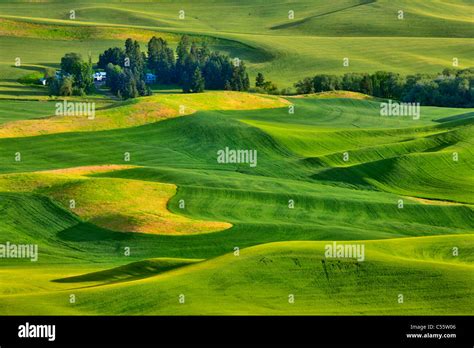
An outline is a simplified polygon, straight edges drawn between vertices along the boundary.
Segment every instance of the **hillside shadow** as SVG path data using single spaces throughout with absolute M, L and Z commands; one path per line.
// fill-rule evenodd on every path
M 133 238 L 132 233 L 116 232 L 99 227 L 90 223 L 84 222 L 59 232 L 58 232 L 57 236 L 64 241 L 75 242 L 107 241 L 120 241 L 129 240 Z
M 178 260 L 156 259 L 150 259 L 152 260 L 147 260 L 135 262 L 114 268 L 101 271 L 84 274 L 82 275 L 52 280 L 52 282 L 61 283 L 101 282 L 109 284 L 114 283 L 137 280 L 151 277 L 198 261 L 195 260 Z

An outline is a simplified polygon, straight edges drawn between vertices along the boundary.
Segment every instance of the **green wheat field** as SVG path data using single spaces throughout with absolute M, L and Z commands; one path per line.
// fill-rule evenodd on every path
M 85 97 L 66 97 L 70 101 L 96 102 L 96 118 L 55 116 L 55 104 L 64 97 L 50 97 L 45 86 L 24 82 L 41 77 L 45 68 L 58 69 L 63 54 L 76 51 L 96 63 L 100 53 L 132 37 L 144 47 L 152 36 L 164 37 L 174 50 L 182 33 L 209 43 L 210 48 L 244 60 L 253 86 L 258 71 L 281 88 L 290 88 L 300 79 L 320 73 L 341 75 L 347 72 L 373 73 L 382 70 L 403 74 L 436 73 L 451 67 L 455 56 L 461 70 L 474 66 L 474 2 L 470 0 L 303 0 L 299 1 L 229 0 L 122 2 L 94 0 L 25 2 L 1 0 L 0 5 L 0 243 L 38 245 L 38 260 L 0 257 L 0 315 L 473 315 L 474 305 L 474 108 L 421 106 L 421 118 L 379 116 L 381 99 L 355 92 L 338 91 L 301 95 L 272 95 L 253 92 L 217 91 L 183 94 L 178 87 L 153 85 L 153 95 L 122 101 L 103 90 Z M 258 165 L 217 163 L 217 152 L 224 148 L 258 150 Z M 325 257 L 325 246 L 334 242 L 365 245 L 365 259 Z M 403 22 L 396 17 L 401 8 L 405 14 Z M 343 66 L 343 58 L 350 57 L 350 67 Z M 287 19 L 290 10 L 295 12 L 295 19 Z M 178 15 L 182 9 L 187 14 L 183 20 Z

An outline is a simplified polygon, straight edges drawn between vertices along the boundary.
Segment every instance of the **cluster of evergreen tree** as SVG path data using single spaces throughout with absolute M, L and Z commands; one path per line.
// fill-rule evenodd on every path
M 177 84 L 181 86 L 184 92 L 201 92 L 205 89 L 223 89 L 241 91 L 249 90 L 249 80 L 244 63 L 239 61 L 237 65 L 226 55 L 216 52 L 211 52 L 205 42 L 200 45 L 192 41 L 185 34 L 180 40 L 176 49 L 176 55 L 163 38 L 152 37 L 148 43 L 147 55 L 141 52 L 138 43 L 130 39 L 126 40 L 125 51 L 119 48 L 110 48 L 100 55 L 97 67 L 107 70 L 107 84 L 111 89 L 113 93 L 124 98 L 131 98 L 136 96 L 149 94 L 149 89 L 144 82 L 146 70 L 155 74 L 157 82 L 164 84 Z M 124 62 L 129 58 L 129 68 Z
M 191 42 L 188 36 L 184 35 L 179 42 L 176 50 L 177 56 L 175 67 L 175 72 L 176 82 L 182 87 L 184 92 L 201 92 L 205 89 L 224 90 L 247 91 L 250 86 L 249 79 L 244 62 L 237 59 L 232 61 L 230 57 L 219 52 L 211 52 L 204 41 L 200 46 L 195 42 Z M 155 71 L 159 75 L 160 71 Z
M 302 79 L 294 84 L 299 94 L 339 90 L 344 90 L 364 93 L 370 95 L 383 98 L 397 99 L 406 102 L 418 102 L 423 105 L 470 107 L 474 107 L 474 68 L 462 69 L 446 69 L 440 74 L 434 75 L 420 74 L 405 76 L 390 72 L 380 71 L 373 74 L 361 73 L 349 73 L 341 76 L 322 74 Z
M 195 41 L 191 41 L 188 36 L 183 35 L 179 42 L 175 53 L 162 38 L 152 37 L 148 43 L 147 54 L 141 51 L 139 43 L 129 37 L 125 42 L 125 48 L 114 47 L 109 48 L 99 55 L 97 67 L 107 72 L 106 83 L 112 93 L 124 99 L 152 94 L 146 82 L 146 76 L 147 72 L 153 73 L 156 77 L 157 82 L 164 84 L 177 84 L 181 86 L 184 92 L 201 92 L 207 89 L 247 91 L 250 87 L 249 79 L 244 62 L 237 59 L 233 60 L 227 55 L 217 52 L 211 52 L 204 41 L 200 46 Z M 47 79 L 52 94 L 60 95 L 87 94 L 94 90 L 93 72 L 91 62 L 84 62 L 78 53 L 68 53 L 61 59 L 61 69 L 62 75 L 59 79 L 53 74 Z
M 156 75 L 158 81 L 164 84 L 168 84 L 176 82 L 175 71 L 175 56 L 173 50 L 169 48 L 167 42 L 161 38 L 152 37 L 148 44 L 148 55 L 147 62 L 149 70 Z
M 110 88 L 112 93 L 124 99 L 133 98 L 140 96 L 151 95 L 151 91 L 145 82 L 145 78 L 147 63 L 147 58 L 145 54 L 141 52 L 139 43 L 135 40 L 129 38 L 125 42 L 125 50 L 117 47 L 110 48 L 99 56 L 98 67 L 106 70 L 107 75 L 106 84 Z
M 94 88 L 92 63 L 90 57 L 87 62 L 83 61 L 82 56 L 76 53 L 67 53 L 61 60 L 61 67 L 62 77 L 57 77 L 53 71 L 49 70 L 46 74 L 47 83 L 51 95 L 71 96 L 72 95 L 84 95 L 92 92 Z

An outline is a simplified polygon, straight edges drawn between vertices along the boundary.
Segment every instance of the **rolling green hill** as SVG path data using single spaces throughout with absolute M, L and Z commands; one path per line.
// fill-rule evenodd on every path
M 6 294 L 1 301 L 4 313 L 135 314 L 409 314 L 464 314 L 470 311 L 467 299 L 472 279 L 467 248 L 472 248 L 473 213 L 472 200 L 472 157 L 468 143 L 472 131 L 471 118 L 461 117 L 467 110 L 432 108 L 423 108 L 420 120 L 379 120 L 375 101 L 338 98 L 288 98 L 297 111 L 290 116 L 286 107 L 238 111 L 239 103 L 226 107 L 224 98 L 220 103 L 224 110 L 208 110 L 209 104 L 201 102 L 220 95 L 211 92 L 189 99 L 194 101 L 193 114 L 131 128 L 63 133 L 0 139 L 3 163 L 0 188 L 6 218 L 2 222 L 3 239 L 14 241 L 37 243 L 41 252 L 38 262 L 7 260 L 2 270 L 7 280 L 16 281 L 18 267 L 29 273 L 41 266 L 48 270 L 43 277 L 35 276 L 35 284 L 1 291 Z M 350 240 L 367 246 L 367 260 L 358 264 L 347 260 L 329 261 L 330 271 L 322 268 L 321 249 L 332 240 Z M 258 167 L 216 163 L 216 150 L 225 147 L 258 149 Z M 433 276 L 443 284 L 455 284 L 446 288 L 459 294 L 453 302 L 435 302 L 426 291 Z M 190 233 L 203 222 L 223 221 L 232 227 L 204 234 Z M 162 289 L 158 297 L 132 303 L 128 299 L 156 288 Z M 73 290 L 88 300 L 72 308 L 67 303 L 67 294 Z M 156 96 L 138 99 L 138 104 L 170 102 L 170 96 Z M 151 205 L 147 201 L 156 200 L 156 187 L 166 193 L 167 206 Z M 190 235 L 169 234 L 171 224 L 185 223 Z M 408 292 L 411 301 L 404 306 L 397 304 L 398 292 Z M 183 292 L 189 295 L 189 305 L 180 307 L 175 297 Z M 408 278 L 423 279 L 414 289 L 400 285 Z M 450 146 L 461 154 L 458 162 L 450 162 L 447 150 Z M 174 270 L 169 269 L 182 265 L 181 259 L 208 260 Z M 295 273 L 289 265 L 293 259 L 309 268 Z M 286 297 L 294 291 L 301 301 L 290 307 Z M 355 154 L 348 164 L 338 158 L 345 150 Z M 462 249 L 462 257 L 448 256 L 453 246 Z M 22 149 L 22 162 L 14 162 L 14 149 Z M 386 165 L 387 161 L 412 161 L 398 167 Z M 435 173 L 419 171 L 425 166 L 439 166 Z M 161 258 L 171 258 L 171 264 L 162 271 Z M 451 185 L 456 175 L 464 180 L 453 189 Z M 132 160 L 124 163 L 123 151 L 130 151 Z M 37 303 L 36 299 L 50 304 L 41 308 L 27 303 Z M 178 185 L 175 196 L 164 183 Z M 241 260 L 232 254 L 235 246 L 241 249 Z M 69 199 L 75 199 L 78 208 L 69 210 Z M 352 290 L 360 293 L 356 299 L 347 297 Z M 314 275 L 314 284 L 310 287 L 307 272 Z M 108 303 L 109 291 L 113 292 L 114 304 Z M 334 304 L 345 302 L 342 313 Z M 124 248 L 131 248 L 130 256 L 124 256 Z M 400 288 L 391 290 L 388 284 L 399 284 Z M 294 201 L 295 208 L 289 209 L 289 199 Z M 255 262 L 262 263 L 267 268 L 255 267 Z M 403 208 L 397 207 L 401 198 L 404 202 Z M 325 283 L 334 276 L 335 283 Z M 157 307 L 146 301 L 163 304 Z
M 45 87 L 32 83 L 45 67 L 57 68 L 64 53 L 77 52 L 96 61 L 100 53 L 132 36 L 143 48 L 153 35 L 164 37 L 174 49 L 182 33 L 247 62 L 253 84 L 257 71 L 284 89 L 303 77 L 321 73 L 372 72 L 384 70 L 407 74 L 440 72 L 458 58 L 460 69 L 474 66 L 474 31 L 471 1 L 314 0 L 269 2 L 264 0 L 228 0 L 131 2 L 91 0 L 78 3 L 60 1 L 18 2 L 0 1 L 0 243 L 38 244 L 39 260 L 0 258 L 0 315 L 472 315 L 474 235 L 474 109 L 421 106 L 420 118 L 380 116 L 380 99 L 357 93 L 341 91 L 301 96 L 272 96 L 263 94 L 225 91 L 185 94 L 156 85 L 154 95 L 121 102 L 103 90 L 86 98 L 72 96 L 66 100 L 96 102 L 96 118 L 55 116 L 55 104 L 63 99 L 49 96 Z M 325 257 L 324 250 L 333 241 L 343 244 L 357 244 L 365 247 L 364 260 Z M 256 163 L 218 163 L 218 151 L 226 149 L 257 151 Z M 349 68 L 341 64 L 344 57 L 350 58 Z M 70 294 L 76 295 L 76 304 L 69 303 Z M 184 20 L 178 17 L 180 9 L 186 12 Z M 404 20 L 396 18 L 402 9 Z M 75 19 L 68 18 L 74 8 Z
M 428 311 L 432 314 L 470 314 L 472 304 L 472 236 L 461 235 L 456 237 L 432 237 L 366 242 L 366 259 L 363 263 L 355 260 L 331 260 L 323 258 L 325 242 L 288 242 L 268 244 L 241 250 L 241 256 L 230 254 L 199 263 L 178 260 L 171 266 L 159 265 L 158 261 L 150 260 L 99 272 L 61 279 L 53 286 L 61 288 L 41 293 L 28 291 L 3 296 L 0 308 L 23 314 L 46 314 L 57 312 L 72 314 L 130 314 L 134 315 L 153 314 L 177 315 L 254 314 L 272 315 L 317 314 L 335 315 L 340 314 L 365 315 L 369 314 L 394 315 L 408 315 Z M 454 260 L 450 253 L 453 243 L 461 248 L 463 255 Z M 69 294 L 75 294 L 77 303 L 73 304 L 68 303 Z M 173 270 L 163 271 L 163 267 L 180 267 Z M 398 301 L 399 295 L 403 295 L 403 304 Z M 64 275 L 64 271 L 58 270 L 56 274 Z M 295 303 L 288 302 L 291 295 Z

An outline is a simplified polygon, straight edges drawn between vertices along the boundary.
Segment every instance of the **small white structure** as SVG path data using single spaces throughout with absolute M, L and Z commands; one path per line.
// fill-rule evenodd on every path
M 93 75 L 94 81 L 98 82 L 102 82 L 106 80 L 106 72 L 95 72 Z
M 46 78 L 40 78 L 39 80 L 40 84 L 43 84 L 41 85 L 45 86 L 47 81 Z
M 146 73 L 146 78 L 145 82 L 148 84 L 155 83 L 156 81 L 156 75 L 152 73 Z

